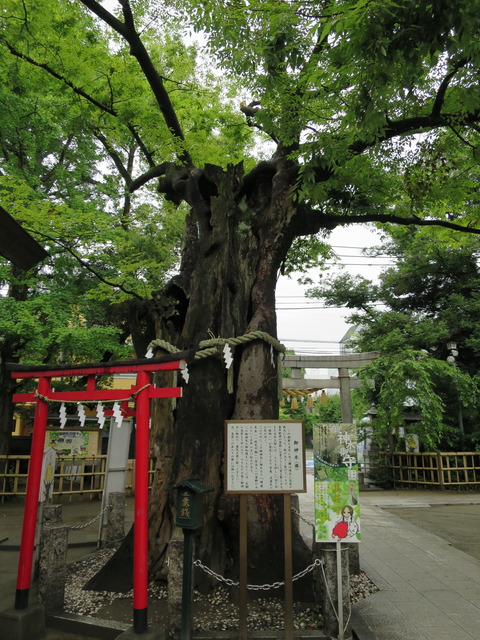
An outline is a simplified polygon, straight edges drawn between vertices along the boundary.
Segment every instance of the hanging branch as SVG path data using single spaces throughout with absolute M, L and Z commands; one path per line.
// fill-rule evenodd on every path
M 132 296 L 141 301 L 145 299 L 134 291 L 128 289 L 121 284 L 115 283 L 108 280 L 103 276 L 87 262 L 78 255 L 73 249 L 54 238 L 46 234 L 37 231 L 36 234 L 43 238 L 52 242 L 61 247 L 77 260 L 80 265 L 86 269 L 102 282 L 109 286 L 120 290 L 128 295 Z
M 293 231 L 295 236 L 309 235 L 317 233 L 321 229 L 334 229 L 339 226 L 354 224 L 361 224 L 369 222 L 375 222 L 393 224 L 424 226 L 440 226 L 451 230 L 480 235 L 480 228 L 461 225 L 447 220 L 431 219 L 427 219 L 414 216 L 410 217 L 405 217 L 393 214 L 378 214 L 340 215 L 328 214 L 308 206 L 309 205 L 300 205 L 298 214 L 293 219 L 294 227 Z
M 181 150 L 178 156 L 179 163 L 189 166 L 194 166 L 191 157 L 184 145 L 185 140 L 183 131 L 168 93 L 164 86 L 162 77 L 157 71 L 139 34 L 136 30 L 132 11 L 128 0 L 120 0 L 125 22 L 120 21 L 95 0 L 80 0 L 83 4 L 125 39 L 130 47 L 130 54 L 135 57 L 154 95 L 167 127 L 179 144 Z

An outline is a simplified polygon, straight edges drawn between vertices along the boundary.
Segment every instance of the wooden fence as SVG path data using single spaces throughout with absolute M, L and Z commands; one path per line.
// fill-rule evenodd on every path
M 480 452 L 457 452 L 447 453 L 441 452 L 411 453 L 397 452 L 393 453 L 379 452 L 378 457 L 378 463 L 384 474 L 390 476 L 394 486 L 434 488 L 444 489 L 449 488 L 470 488 L 480 486 Z
M 67 496 L 71 501 L 74 496 L 91 499 L 100 498 L 103 492 L 105 477 L 106 456 L 78 457 L 62 457 L 58 456 L 56 462 L 55 472 L 53 479 L 53 496 Z M 29 468 L 30 456 L 22 455 L 0 455 L 0 498 L 3 502 L 6 497 L 25 496 Z M 133 495 L 135 488 L 135 460 L 129 460 L 126 472 L 125 490 L 127 495 Z M 151 459 L 149 474 L 149 487 L 152 483 L 154 472 L 153 463 Z

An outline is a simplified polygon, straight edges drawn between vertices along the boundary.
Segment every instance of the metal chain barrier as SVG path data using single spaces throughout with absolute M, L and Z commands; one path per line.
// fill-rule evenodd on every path
M 82 530 L 92 525 L 100 519 L 108 509 L 109 510 L 113 508 L 111 505 L 106 505 L 96 516 L 89 521 L 81 525 L 65 525 L 68 529 L 73 530 Z M 46 525 L 47 529 L 51 527 L 51 525 Z
M 317 559 L 316 561 L 320 566 L 321 564 L 322 574 L 329 600 L 337 620 L 338 622 L 338 613 L 333 602 L 328 584 L 325 573 L 324 564 L 323 562 Z M 291 507 L 291 511 L 307 524 L 313 528 L 315 528 L 315 525 L 301 515 L 299 511 L 293 507 Z M 344 627 L 344 631 L 346 631 L 351 615 L 352 611 L 352 607 L 350 606 L 348 619 Z
M 291 511 L 296 515 L 304 522 L 308 525 L 314 528 L 316 526 L 304 517 L 301 514 L 298 510 L 293 507 L 292 506 Z
M 96 522 L 103 516 L 106 511 L 112 509 L 112 505 L 106 505 L 99 513 L 99 514 L 89 521 L 81 525 L 73 525 L 68 527 L 69 529 L 74 530 L 81 530 L 86 528 L 92 525 Z
M 333 602 L 327 580 L 323 563 L 321 563 L 322 567 L 322 573 L 325 585 L 329 600 L 335 615 L 337 622 L 339 622 L 339 618 L 338 613 Z M 347 629 L 351 617 L 352 611 L 352 607 L 350 602 L 349 609 L 349 614 L 346 622 L 344 625 L 344 633 Z
M 205 573 L 228 586 L 238 587 L 240 583 L 224 577 L 216 573 L 204 564 L 198 559 L 193 562 L 193 565 L 203 570 Z M 284 586 L 285 582 L 281 581 L 270 584 L 256 585 L 247 585 L 247 589 L 253 591 L 266 591 Z M 293 582 L 303 577 L 313 570 L 317 567 L 323 565 L 323 563 L 320 559 L 316 559 L 313 563 L 291 578 Z

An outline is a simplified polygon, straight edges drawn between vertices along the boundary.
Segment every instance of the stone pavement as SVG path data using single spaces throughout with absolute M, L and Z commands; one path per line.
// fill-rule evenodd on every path
M 359 640 L 480 640 L 480 561 L 457 549 L 437 535 L 399 518 L 392 512 L 381 508 L 417 507 L 419 511 L 432 505 L 471 505 L 472 512 L 476 513 L 477 526 L 480 525 L 480 493 L 459 493 L 436 491 L 405 490 L 401 491 L 365 491 L 360 494 L 362 539 L 360 546 L 360 567 L 381 590 L 353 606 L 351 619 L 354 636 Z M 307 518 L 314 514 L 310 490 L 301 500 L 301 512 Z M 462 537 L 462 522 L 458 522 L 458 536 Z M 313 478 L 308 476 L 309 486 L 313 484 Z
M 0 610 L 13 609 L 15 598 L 17 573 L 22 529 L 24 505 L 24 498 L 15 498 L 4 502 L 0 502 L 0 541 L 9 538 L 0 545 Z M 71 503 L 66 500 L 62 503 L 63 523 L 68 526 L 81 526 L 95 520 L 91 525 L 79 530 L 73 529 L 69 531 L 69 546 L 67 554 L 67 562 L 73 562 L 92 553 L 96 548 L 99 535 L 99 518 L 101 511 L 101 501 L 87 499 L 81 502 L 75 499 Z M 54 629 L 47 629 L 45 640 L 90 640 L 84 635 L 69 633 Z M 133 498 L 127 498 L 125 525 L 126 532 L 130 527 L 133 521 Z M 35 586 L 32 585 L 29 596 L 29 603 L 34 604 L 36 600 Z M 2 640 L 2 634 L 0 628 L 0 640 Z
M 381 509 L 378 505 L 393 504 L 397 507 L 402 505 L 443 504 L 474 504 L 480 524 L 480 494 L 455 494 L 443 492 L 410 492 L 399 492 L 395 495 L 362 494 L 364 540 L 361 547 L 361 566 L 381 591 L 355 606 L 352 622 L 360 640 L 480 640 L 480 561 L 455 548 L 436 534 L 428 532 Z M 458 522 L 458 530 L 461 537 L 462 523 Z
M 353 606 L 351 619 L 355 640 L 480 640 L 480 561 L 457 549 L 437 535 L 397 517 L 391 508 L 416 507 L 420 512 L 430 505 L 453 504 L 470 505 L 474 513 L 478 509 L 477 521 L 480 525 L 480 492 L 464 493 L 407 490 L 403 491 L 367 491 L 360 493 L 362 540 L 360 547 L 360 566 L 381 590 Z M 23 500 L 15 500 L 0 504 L 0 539 L 10 538 L 0 545 L 0 610 L 13 606 L 23 510 Z M 93 551 L 98 535 L 98 522 L 81 531 L 72 531 L 70 537 L 69 562 Z M 64 523 L 68 525 L 86 523 L 100 512 L 100 501 L 78 503 L 65 503 L 63 510 Z M 314 521 L 313 486 L 313 475 L 307 473 L 308 493 L 299 495 L 301 515 L 310 521 Z M 50 631 L 47 640 L 80 640 L 80 637 Z M 306 538 L 312 538 L 312 528 L 302 522 L 303 533 Z M 127 527 L 131 520 L 131 501 L 127 512 Z M 458 536 L 462 537 L 462 522 L 458 522 Z M 90 543 L 91 547 L 79 546 L 80 541 Z

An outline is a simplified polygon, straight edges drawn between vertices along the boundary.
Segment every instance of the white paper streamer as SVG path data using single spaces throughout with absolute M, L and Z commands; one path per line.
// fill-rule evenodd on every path
M 65 426 L 67 421 L 67 414 L 66 407 L 64 403 L 62 403 L 60 407 L 59 413 L 60 423 L 60 429 L 64 429 Z
M 100 402 L 97 403 L 96 414 L 98 420 L 99 428 L 99 429 L 103 429 L 104 424 L 106 419 L 103 407 L 103 404 Z
M 123 417 L 120 404 L 116 401 L 113 406 L 113 416 L 115 420 L 116 425 L 117 429 L 121 427 L 123 421 Z
M 229 370 L 233 362 L 233 353 L 231 348 L 230 345 L 226 344 L 225 343 L 223 351 L 223 355 L 227 370 L 228 368 Z
M 79 420 L 80 426 L 84 427 L 86 419 L 85 408 L 83 404 L 79 403 L 78 402 L 77 408 L 77 412 Z
M 185 367 L 181 369 L 181 373 L 183 378 L 188 385 L 189 380 L 189 376 L 188 365 L 186 364 L 185 363 Z

